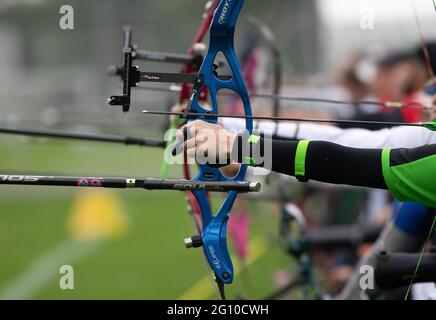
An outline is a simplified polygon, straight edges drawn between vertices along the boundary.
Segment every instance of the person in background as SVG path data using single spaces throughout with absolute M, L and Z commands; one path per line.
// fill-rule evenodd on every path
M 435 72 L 433 67 L 436 63 L 436 43 L 427 43 L 425 49 L 421 46 L 413 50 L 393 52 L 376 62 L 361 56 L 357 56 L 349 62 L 339 76 L 338 83 L 347 90 L 352 101 L 378 101 L 382 102 L 393 101 L 399 101 L 404 103 L 417 102 L 417 96 L 427 81 L 432 78 Z M 421 109 L 412 107 L 397 109 L 356 103 L 353 105 L 355 114 L 350 120 L 368 121 L 399 122 L 405 122 L 409 123 L 423 121 L 423 114 Z M 350 124 L 339 124 L 340 128 L 364 128 L 370 130 L 378 130 L 387 126 L 374 126 Z M 429 53 L 430 65 L 427 61 L 425 50 Z

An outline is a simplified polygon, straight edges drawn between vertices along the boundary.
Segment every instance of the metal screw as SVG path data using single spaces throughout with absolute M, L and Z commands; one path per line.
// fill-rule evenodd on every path
M 186 238 L 184 239 L 185 247 L 188 249 L 193 247 L 193 243 L 192 238 Z

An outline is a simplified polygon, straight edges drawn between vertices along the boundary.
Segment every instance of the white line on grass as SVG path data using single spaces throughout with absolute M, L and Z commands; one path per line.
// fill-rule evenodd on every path
M 16 278 L 0 290 L 0 300 L 11 299 L 15 300 L 20 299 L 28 299 L 40 290 L 51 281 L 56 278 L 60 279 L 59 268 L 63 265 L 73 265 L 77 262 L 92 254 L 99 248 L 103 241 L 77 241 L 68 240 L 51 249 L 35 260 Z

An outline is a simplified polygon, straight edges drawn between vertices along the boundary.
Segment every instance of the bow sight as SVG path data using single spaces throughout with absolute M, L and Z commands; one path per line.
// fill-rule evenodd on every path
M 110 66 L 108 70 L 109 75 L 116 76 L 120 76 L 123 84 L 122 95 L 115 95 L 108 98 L 107 103 L 114 106 L 122 106 L 124 112 L 128 112 L 131 105 L 131 89 L 137 86 L 141 82 L 168 83 L 186 83 L 193 84 L 192 95 L 203 88 L 204 82 L 203 77 L 195 73 L 173 73 L 151 72 L 142 72 L 137 65 L 133 65 L 133 60 L 153 61 L 158 62 L 173 63 L 186 65 L 193 69 L 199 69 L 203 61 L 203 56 L 206 49 L 205 44 L 199 43 L 194 46 L 193 54 L 182 54 L 140 50 L 137 45 L 132 45 L 132 30 L 127 25 L 124 29 L 124 43 L 122 61 L 122 67 Z M 224 64 L 218 61 L 213 67 L 214 74 L 221 80 L 227 80 L 231 78 L 230 76 L 218 76 L 217 69 Z
M 202 80 L 195 74 L 171 73 L 147 72 L 140 71 L 139 67 L 132 64 L 134 60 L 148 60 L 165 62 L 195 64 L 201 63 L 202 59 L 201 55 L 195 54 L 191 56 L 189 55 L 160 53 L 156 52 L 138 50 L 136 46 L 132 45 L 132 31 L 130 27 L 124 27 L 124 42 L 122 63 L 122 67 L 109 67 L 110 74 L 121 76 L 123 84 L 122 96 L 110 96 L 107 101 L 110 105 L 122 106 L 124 112 L 128 112 L 131 104 L 131 91 L 132 87 L 136 87 L 140 82 L 180 83 L 192 83 L 197 87 L 202 85 Z

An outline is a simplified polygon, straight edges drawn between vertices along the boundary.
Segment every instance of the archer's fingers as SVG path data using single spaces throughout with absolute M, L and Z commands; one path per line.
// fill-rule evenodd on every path
M 192 137 L 196 137 L 198 133 L 209 126 L 211 125 L 201 120 L 196 120 L 191 122 L 190 122 L 180 128 L 176 134 L 177 139 L 186 141 Z
M 207 156 L 209 151 L 207 143 L 203 142 L 196 142 L 194 146 L 188 147 L 185 148 L 188 157 L 191 158 L 196 158 L 196 160 L 199 156 L 202 157 Z
M 207 142 L 207 135 L 199 133 L 194 136 L 191 135 L 184 143 L 184 148 L 187 149 L 194 148 L 199 146 L 206 142 Z
M 195 125 L 203 122 L 201 121 L 195 121 L 187 124 L 181 128 L 177 131 L 176 136 L 177 141 L 173 150 L 173 154 L 174 156 L 181 153 L 184 149 L 186 150 L 189 148 L 195 148 L 196 140 L 200 142 L 204 142 L 204 137 L 197 134 L 197 128 L 201 125 Z
M 184 145 L 184 144 L 189 138 L 189 128 L 188 128 L 185 126 L 184 126 L 176 132 L 176 140 L 174 146 L 173 145 L 172 155 L 175 156 L 179 154 L 183 151 Z

